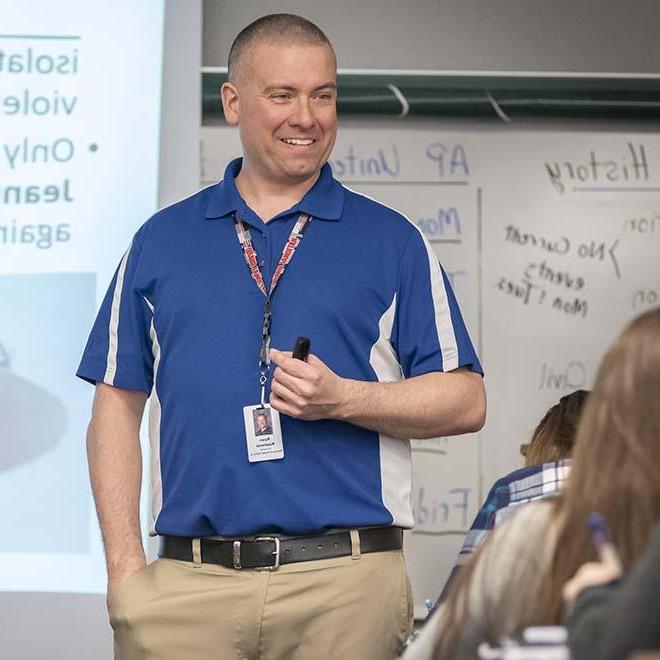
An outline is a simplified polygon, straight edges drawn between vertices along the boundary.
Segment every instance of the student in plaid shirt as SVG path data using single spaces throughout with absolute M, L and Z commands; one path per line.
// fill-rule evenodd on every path
M 434 610 L 444 601 L 458 573 L 494 528 L 515 511 L 517 507 L 534 500 L 552 496 L 560 490 L 570 470 L 570 459 L 580 414 L 588 393 L 584 390 L 577 390 L 560 399 L 559 403 L 550 408 L 537 427 L 530 442 L 520 447 L 526 466 L 509 474 L 495 482 L 468 532 L 455 564 L 449 576 Z

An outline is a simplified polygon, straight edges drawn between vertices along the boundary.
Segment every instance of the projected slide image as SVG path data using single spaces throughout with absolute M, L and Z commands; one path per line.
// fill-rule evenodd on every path
M 107 585 L 102 541 L 92 499 L 86 457 L 86 439 L 94 388 L 74 376 L 101 300 L 116 269 L 117 261 L 139 226 L 157 210 L 162 51 L 165 2 L 161 0 L 115 0 L 111 3 L 91 3 L 85 0 L 1 2 L 3 8 L 0 35 L 0 521 L 0 591 L 102 593 Z M 148 497 L 148 483 L 145 475 L 144 506 Z M 6 657 L 0 641 L 0 660 Z
M 86 552 L 88 543 L 90 518 L 87 495 L 89 491 L 85 453 L 85 434 L 90 412 L 91 392 L 89 386 L 78 382 L 74 375 L 95 310 L 95 276 L 91 274 L 68 274 L 0 275 L 0 464 L 0 552 Z
M 67 416 L 64 404 L 61 400 L 43 388 L 11 372 L 11 367 L 9 363 L 0 368 L 0 421 L 1 436 L 7 440 L 0 445 L 0 472 L 31 461 L 55 447 L 62 440 L 67 424 Z

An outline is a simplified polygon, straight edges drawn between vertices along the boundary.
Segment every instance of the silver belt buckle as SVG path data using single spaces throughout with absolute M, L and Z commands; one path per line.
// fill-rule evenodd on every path
M 254 570 L 259 571 L 265 571 L 263 570 L 273 571 L 278 569 L 280 565 L 280 541 L 279 537 L 267 536 L 260 536 L 255 538 L 255 542 L 260 542 L 264 541 L 269 542 L 273 542 L 275 547 L 273 552 L 271 553 L 275 558 L 274 566 L 255 567 Z M 240 562 L 240 549 L 239 551 L 239 564 Z M 234 554 L 234 562 L 235 560 L 236 554 Z M 235 550 L 236 553 L 236 546 L 234 546 Z

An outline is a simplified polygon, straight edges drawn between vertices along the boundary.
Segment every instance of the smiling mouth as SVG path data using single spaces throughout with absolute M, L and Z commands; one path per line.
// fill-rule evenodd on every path
M 317 141 L 311 138 L 280 138 L 280 141 L 288 145 L 299 147 L 307 147 L 312 145 Z

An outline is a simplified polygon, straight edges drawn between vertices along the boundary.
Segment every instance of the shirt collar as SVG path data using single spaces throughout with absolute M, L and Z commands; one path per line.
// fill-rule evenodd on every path
M 319 177 L 312 188 L 305 195 L 299 203 L 283 213 L 303 212 L 308 214 L 314 218 L 326 220 L 339 220 L 342 216 L 344 196 L 342 185 L 333 177 L 330 165 L 326 163 L 322 167 Z M 247 207 L 235 186 L 235 178 L 240 171 L 242 164 L 242 158 L 238 158 L 228 163 L 223 179 L 215 186 L 205 214 L 207 219 L 229 216 Z

